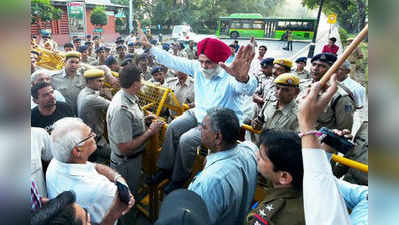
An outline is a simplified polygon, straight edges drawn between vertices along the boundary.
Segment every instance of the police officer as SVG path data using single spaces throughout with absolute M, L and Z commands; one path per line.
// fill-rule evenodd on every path
M 142 73 L 144 80 L 148 80 L 152 78 L 152 76 L 150 72 L 151 70 L 152 69 L 148 66 L 149 64 L 147 57 L 148 56 L 144 54 L 140 54 L 136 59 L 136 65 L 138 66 Z
M 197 59 L 197 55 L 196 54 L 197 50 L 194 47 L 195 44 L 193 40 L 190 40 L 189 42 L 189 46 L 185 51 L 188 59 Z
M 133 64 L 129 64 L 122 69 L 119 76 L 120 80 L 121 90 L 115 94 L 108 108 L 106 117 L 108 132 L 108 136 L 111 149 L 111 167 L 116 169 L 126 180 L 133 194 L 136 194 L 140 184 L 140 176 L 142 161 L 142 154 L 145 149 L 145 143 L 151 136 L 156 135 L 163 124 L 161 121 L 155 119 L 154 115 L 145 116 L 139 105 L 137 93 L 142 87 L 141 78 L 141 71 Z M 135 220 L 134 211 L 121 218 L 124 224 L 135 224 Z M 148 129 L 145 124 L 149 125 Z
M 126 55 L 126 50 L 127 50 L 125 45 L 118 45 L 116 48 L 117 56 L 118 54 L 117 60 L 119 65 L 122 61 L 123 61 Z
M 349 93 L 339 86 L 337 91 L 329 103 L 324 112 L 320 115 L 316 125 L 316 130 L 322 127 L 326 127 L 332 129 L 337 129 L 341 130 L 346 129 L 351 130 L 353 125 L 353 116 L 355 109 L 355 102 Z M 298 101 L 306 94 L 308 89 L 312 83 L 319 81 L 322 77 L 336 60 L 337 58 L 336 56 L 330 53 L 321 53 L 314 56 L 311 61 L 312 65 L 310 70 L 310 74 L 311 78 L 301 83 L 301 92 L 298 97 Z
M 128 54 L 135 54 L 135 45 L 133 41 L 129 41 L 131 42 L 128 42 Z
M 104 76 L 105 72 L 99 69 L 90 69 L 84 72 L 84 77 L 86 81 L 86 87 L 82 89 L 78 96 L 77 101 L 77 108 L 78 116 L 96 133 L 96 137 L 97 149 L 95 153 L 91 155 L 91 161 L 95 161 L 102 164 L 109 165 L 109 160 L 111 152 L 110 148 L 105 138 L 104 134 L 105 114 L 110 102 L 112 96 L 110 91 L 104 93 L 108 99 L 105 98 L 99 95 L 100 90 L 102 90 L 104 80 Z
M 280 75 L 281 74 L 286 73 L 290 73 L 293 65 L 292 61 L 288 59 L 282 58 L 278 58 L 280 59 L 275 59 L 273 62 L 273 67 L 272 71 L 274 79 Z M 276 96 L 275 92 L 276 87 L 274 83 L 272 83 L 274 84 L 267 89 L 264 88 L 263 91 L 263 100 L 266 101 L 268 100 L 275 101 L 276 99 L 275 95 Z
M 301 141 L 296 132 L 289 131 L 267 130 L 261 136 L 260 148 L 257 154 L 257 171 L 261 174 L 261 178 L 266 179 L 265 197 L 249 214 L 244 224 L 249 225 L 305 225 L 303 198 L 302 186 L 303 180 L 303 165 L 301 147 Z
M 85 45 L 83 45 L 79 47 L 79 51 L 81 54 L 81 62 L 84 63 L 89 64 L 95 61 L 95 59 L 90 56 L 88 51 L 88 47 Z
M 80 68 L 80 61 L 81 53 L 73 51 L 71 52 L 67 52 L 65 56 L 65 68 L 61 72 L 54 74 L 51 78 L 51 82 L 53 86 L 56 90 L 60 91 L 65 98 L 66 102 L 72 109 L 75 115 L 77 111 L 77 104 L 76 106 L 77 97 L 79 93 L 85 86 L 85 81 L 82 72 Z
M 305 57 L 300 57 L 295 60 L 296 66 L 296 68 L 292 71 L 301 79 L 309 79 L 309 71 L 308 71 L 305 69 L 307 61 L 307 58 Z
M 105 51 L 105 47 L 100 47 L 96 49 L 97 60 L 94 61 L 90 64 L 96 66 L 101 65 L 105 65 L 106 57 Z
M 150 82 L 159 85 L 163 85 L 165 84 L 165 80 L 164 73 L 163 74 L 161 66 L 155 66 L 151 71 L 152 78 L 148 80 Z
M 297 108 L 297 104 L 295 99 L 299 92 L 299 78 L 291 73 L 285 73 L 278 76 L 274 81 L 276 88 L 276 100 L 274 101 L 270 100 L 266 101 L 257 117 L 252 121 L 252 126 L 258 130 L 262 128 L 265 129 L 277 128 L 282 129 L 295 131 L 298 129 Z
M 190 107 L 188 108 L 192 108 L 195 106 L 194 101 L 194 80 L 186 74 L 182 72 L 177 71 L 176 76 L 175 78 L 170 78 L 172 79 L 167 80 L 166 85 L 169 88 L 173 90 L 176 97 L 180 105 L 185 104 L 186 104 Z M 170 113 L 173 117 L 177 113 L 171 111 L 170 112 Z
M 262 107 L 264 102 L 264 93 L 268 91 L 273 85 L 274 78 L 273 75 L 273 66 L 274 58 L 266 58 L 261 61 L 261 73 L 260 73 L 256 76 L 258 79 L 258 86 L 253 97 L 253 101 L 260 107 Z

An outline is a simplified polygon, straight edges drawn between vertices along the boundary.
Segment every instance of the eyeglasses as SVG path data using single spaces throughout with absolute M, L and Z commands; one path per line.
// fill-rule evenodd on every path
M 89 136 L 82 140 L 78 143 L 75 145 L 80 146 L 86 141 L 93 137 L 96 137 L 96 133 L 95 133 L 92 131 L 89 135 Z

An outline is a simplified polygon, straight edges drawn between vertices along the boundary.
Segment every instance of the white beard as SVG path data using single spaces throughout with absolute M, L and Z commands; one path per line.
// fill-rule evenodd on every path
M 217 67 L 214 69 L 205 69 L 201 68 L 202 73 L 204 74 L 205 78 L 209 80 L 213 78 L 215 76 L 221 71 L 221 68 L 218 64 Z

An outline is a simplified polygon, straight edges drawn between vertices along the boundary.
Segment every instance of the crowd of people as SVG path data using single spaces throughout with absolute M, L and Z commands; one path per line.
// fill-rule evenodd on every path
M 334 74 L 326 87 L 318 82 L 338 58 L 334 47 L 327 47 L 327 51 L 316 55 L 310 61 L 310 71 L 306 69 L 307 57 L 297 58 L 294 63 L 289 59 L 268 57 L 266 45 L 257 46 L 254 37 L 246 46 L 239 46 L 237 41 L 229 45 L 216 38 L 205 38 L 199 42 L 161 42 L 143 33 L 139 25 L 137 33 L 132 32 L 125 40 L 121 36 L 112 43 L 103 43 L 102 37 L 87 35 L 86 40 L 75 37 L 60 50 L 57 43 L 48 35 L 32 38 L 31 63 L 31 195 L 32 211 L 31 224 L 75 225 L 86 224 L 111 224 L 130 225 L 137 224 L 136 196 L 143 185 L 156 186 L 167 179 L 169 183 L 161 189 L 166 195 L 161 206 L 157 225 L 176 224 L 230 225 L 243 224 L 262 225 L 269 224 L 368 224 L 368 178 L 367 174 L 331 161 L 331 154 L 338 150 L 320 143 L 317 130 L 323 127 L 334 129 L 335 133 L 346 138 L 351 131 L 355 147 L 344 156 L 367 164 L 368 138 L 367 121 L 363 121 L 358 130 L 352 131 L 355 112 L 363 107 L 367 98 L 365 88 L 350 77 L 351 65 L 346 61 Z M 171 110 L 166 110 L 162 118 L 141 108 L 138 93 L 143 91 L 143 80 L 173 90 L 178 102 L 188 107 L 180 117 Z M 159 133 L 167 121 L 168 125 L 156 166 L 158 171 L 150 177 L 143 178 L 142 166 L 145 143 Z M 42 48 L 63 56 L 64 62 L 63 70 L 55 71 L 37 65 L 43 54 Z M 197 174 L 192 174 L 198 148 L 205 148 L 208 152 L 202 170 Z M 241 127 L 244 123 L 262 132 L 257 134 L 247 131 L 243 136 Z M 265 189 L 264 199 L 254 202 L 257 186 Z

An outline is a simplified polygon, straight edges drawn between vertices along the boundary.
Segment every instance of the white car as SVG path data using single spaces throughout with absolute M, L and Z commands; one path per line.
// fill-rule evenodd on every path
M 180 41 L 187 41 L 195 39 L 196 34 L 192 32 L 191 26 L 189 25 L 175 25 L 173 28 L 172 35 L 172 39 Z

